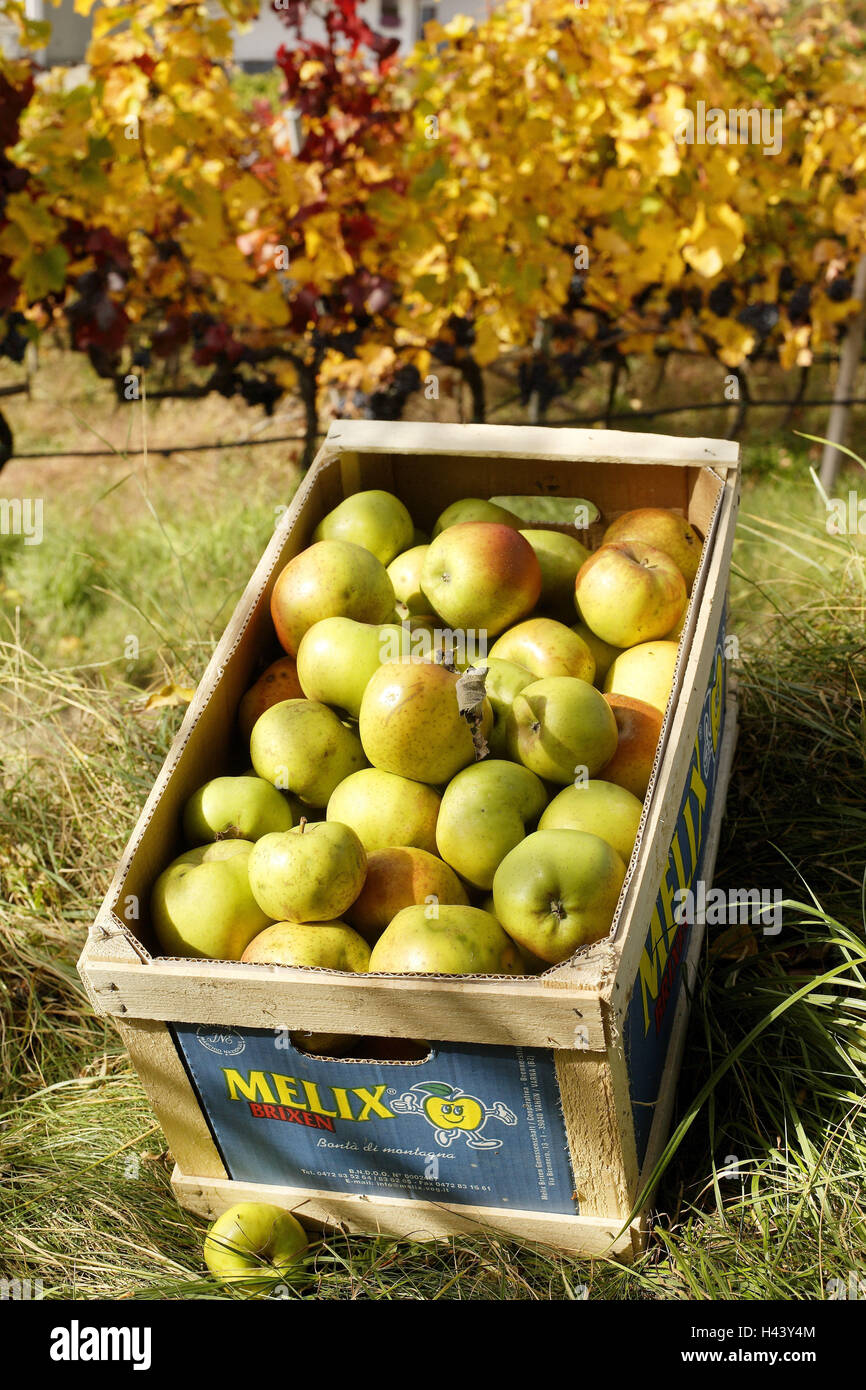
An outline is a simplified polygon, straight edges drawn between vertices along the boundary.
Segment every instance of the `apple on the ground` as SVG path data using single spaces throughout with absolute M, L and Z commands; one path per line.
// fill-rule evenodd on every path
M 373 947 L 369 967 L 371 972 L 456 975 L 475 974 L 521 974 L 523 966 L 517 947 L 493 916 L 471 906 L 453 905 L 414 905 L 399 911 Z
M 606 643 L 625 648 L 666 635 L 679 620 L 687 603 L 687 590 L 682 574 L 667 554 L 639 541 L 622 541 L 604 545 L 590 557 L 578 573 L 575 590 L 575 600 L 579 617 Z
M 259 776 L 222 776 L 213 779 L 197 790 L 186 802 L 183 813 L 183 830 L 188 844 L 194 846 L 230 838 L 254 841 L 267 833 L 290 829 L 293 823 L 291 808 L 287 799 L 270 783 Z
M 336 822 L 303 822 L 289 831 L 267 835 L 255 843 L 249 859 L 249 883 L 256 901 L 272 920 L 306 923 L 338 920 L 362 890 L 366 871 L 366 854 L 360 840 L 351 828 Z
M 469 724 L 460 713 L 456 688 L 459 677 L 444 666 L 416 660 L 384 664 L 374 673 L 365 690 L 360 710 L 359 729 L 364 752 L 369 762 L 380 770 L 436 786 L 447 782 L 462 768 L 475 760 L 476 752 Z M 482 730 L 486 737 L 492 723 L 492 710 L 485 696 L 482 705 Z
M 537 830 L 516 846 L 501 863 L 494 878 L 493 892 L 496 918 L 520 946 L 553 965 L 565 961 L 579 948 L 603 937 L 610 930 L 625 875 L 625 865 L 620 855 L 599 835 L 572 829 Z
M 414 524 L 406 506 L 393 494 L 383 490 L 373 489 L 359 492 L 348 497 L 324 517 L 313 533 L 313 541 L 328 540 L 342 540 L 362 546 L 386 566 L 400 553 L 413 544 Z
M 548 798 L 543 783 L 533 772 L 513 762 L 494 759 L 486 759 L 460 771 L 447 786 L 443 795 L 436 831 L 437 848 L 442 859 L 475 888 L 489 890 L 499 863 L 537 821 Z
M 304 1254 L 308 1244 L 306 1233 L 295 1217 L 281 1208 L 269 1204 L 248 1202 L 235 1205 L 220 1215 L 210 1228 L 204 1242 L 204 1257 L 208 1268 L 215 1278 L 232 1289 L 251 1295 L 267 1294 L 281 1280 L 285 1279 L 293 1264 Z
M 599 772 L 599 778 L 625 788 L 642 802 L 646 795 L 653 767 L 663 719 L 662 711 L 645 701 L 618 694 L 606 694 L 605 698 L 612 708 L 617 723 L 618 733 L 617 749 L 613 757 Z
M 344 779 L 335 789 L 328 803 L 326 819 L 348 825 L 355 831 L 368 853 L 397 846 L 412 847 L 434 854 L 436 850 L 436 826 L 441 798 L 432 786 L 376 768 L 365 768 Z
M 244 963 L 277 964 L 320 968 L 357 973 L 366 972 L 369 963 L 370 947 L 362 936 L 344 921 L 338 920 L 309 922 L 279 921 L 266 928 L 249 943 L 241 958 Z
M 323 540 L 309 546 L 288 563 L 277 578 L 271 597 L 271 612 L 278 639 L 289 655 L 296 656 L 303 634 L 315 623 L 329 617 L 342 616 L 366 623 L 383 624 L 393 620 L 396 602 L 392 585 L 384 565 L 370 551 L 349 541 Z
M 297 699 L 283 702 L 270 708 L 259 719 L 253 729 L 250 741 L 250 757 L 257 774 L 280 789 L 294 793 L 311 806 L 325 808 L 334 789 L 343 779 L 367 764 L 358 735 L 344 724 L 326 704 L 313 700 Z
M 642 813 L 642 802 L 629 791 L 611 781 L 591 779 L 563 789 L 547 806 L 539 821 L 538 830 L 555 829 L 572 829 L 586 831 L 602 838 L 617 852 L 627 865 L 631 857 Z
M 255 723 L 265 710 L 287 699 L 303 697 L 303 692 L 299 681 L 295 662 L 292 657 L 284 656 L 271 664 L 243 696 L 238 707 L 238 723 L 244 741 L 248 742 Z
M 547 615 L 570 622 L 574 614 L 574 590 L 577 573 L 590 555 L 590 551 L 575 537 L 560 531 L 548 529 L 534 529 L 523 527 L 522 533 L 532 546 L 539 561 L 542 575 L 542 587 L 539 605 Z
M 400 642 L 404 634 L 399 623 L 381 625 L 362 623 L 340 615 L 319 621 L 309 628 L 300 641 L 297 657 L 297 672 L 305 696 L 345 711 L 353 720 L 359 717 L 361 700 L 367 683 L 374 672 L 387 659 L 391 644 Z
M 649 507 L 632 510 L 620 516 L 608 526 L 603 539 L 604 544 L 614 541 L 639 541 L 663 551 L 675 562 L 683 576 L 688 590 L 692 587 L 700 561 L 702 546 L 701 538 L 687 520 L 671 509 Z
M 390 847 L 369 853 L 365 883 L 358 897 L 345 914 L 348 921 L 369 943 L 374 944 L 398 912 L 408 906 L 436 904 L 469 905 L 467 893 L 454 871 L 436 855 L 415 847 Z
M 615 753 L 617 742 L 617 727 L 612 711 L 600 692 L 587 682 L 575 677 L 549 677 L 526 686 L 514 699 L 507 721 L 507 738 L 510 757 L 519 762 L 543 779 L 563 785 L 571 784 L 578 775 L 593 777 Z
M 627 696 L 650 704 L 664 714 L 671 694 L 675 666 L 679 649 L 677 641 L 659 640 L 640 644 L 625 651 L 612 663 L 604 683 L 604 692 Z
M 421 578 L 422 589 L 436 613 L 452 628 L 481 630 L 491 637 L 528 615 L 537 603 L 541 590 L 541 568 L 530 543 L 516 529 L 498 523 L 468 522 L 447 528 L 433 540 L 426 555 Z
M 155 881 L 151 897 L 151 921 L 160 946 L 165 955 L 230 960 L 239 959 L 247 945 L 273 918 L 256 901 L 251 888 L 248 869 L 253 842 L 236 839 L 226 839 L 190 850 L 174 860 Z
M 520 519 L 508 509 L 479 498 L 463 498 L 449 505 L 440 515 L 433 528 L 432 537 L 436 537 L 443 531 L 455 525 L 473 522 L 496 523 L 518 529 L 521 524 Z
M 497 639 L 490 651 L 490 657 L 508 661 L 524 667 L 538 679 L 553 676 L 573 676 L 592 683 L 595 677 L 596 663 L 588 644 L 571 627 L 547 617 L 535 617 L 524 621 L 510 628 Z

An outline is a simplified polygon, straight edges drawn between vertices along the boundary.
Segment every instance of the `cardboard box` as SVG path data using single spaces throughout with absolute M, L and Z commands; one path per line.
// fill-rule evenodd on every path
M 667 1134 L 702 926 L 673 921 L 674 892 L 712 875 L 736 730 L 736 703 L 726 677 L 726 593 L 739 490 L 738 447 L 730 442 L 604 431 L 339 421 L 280 522 L 204 675 L 89 936 L 78 967 L 96 1011 L 114 1016 L 177 1161 L 173 1184 L 182 1204 L 210 1218 L 237 1200 L 274 1200 L 307 1220 L 362 1231 L 431 1236 L 486 1228 L 583 1254 L 634 1252 L 643 1239 L 642 1219 L 628 1219 Z M 608 521 L 637 505 L 679 508 L 705 538 L 642 822 L 610 937 L 538 977 L 395 977 L 155 957 L 146 909 L 153 880 L 181 849 L 179 811 L 200 784 L 238 765 L 237 705 L 263 666 L 277 654 L 269 610 L 270 591 L 282 567 L 306 545 L 318 520 L 345 496 L 370 486 L 393 490 L 428 530 L 443 507 L 460 497 L 528 493 L 590 498 Z M 430 1040 L 430 1054 L 418 1062 L 314 1058 L 292 1048 L 289 1031 L 303 1030 Z

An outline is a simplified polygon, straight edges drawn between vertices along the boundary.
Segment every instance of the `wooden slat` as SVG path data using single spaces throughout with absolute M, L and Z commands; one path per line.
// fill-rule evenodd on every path
M 332 423 L 323 447 L 346 451 L 403 454 L 469 455 L 480 458 L 515 455 L 527 459 L 546 459 L 659 463 L 686 465 L 736 465 L 740 448 L 735 441 L 607 430 L 473 424 L 462 425 L 432 422 L 390 422 L 343 420 Z
M 440 1239 L 462 1234 L 515 1238 L 524 1243 L 536 1243 L 585 1257 L 615 1256 L 629 1261 L 642 1246 L 646 1230 L 638 1220 L 621 1234 L 618 1223 L 594 1218 L 409 1201 L 399 1198 L 376 1197 L 215 1180 L 185 1174 L 176 1167 L 171 1182 L 181 1206 L 211 1221 L 234 1203 L 250 1201 L 271 1203 L 289 1210 L 305 1224 L 321 1227 L 335 1227 L 357 1234 L 386 1235 L 419 1240 Z
M 346 973 L 198 960 L 156 960 L 147 966 L 87 959 L 84 966 L 99 1012 L 113 1016 L 225 1025 L 471 1042 L 508 1046 L 573 1048 L 577 1018 L 586 1029 L 586 1046 L 593 1051 L 602 1051 L 606 1044 L 598 994 L 578 991 L 533 978 L 520 981 L 489 979 L 355 976 Z
M 578 1201 L 581 1213 L 588 1217 L 607 1221 L 626 1218 L 631 1208 L 637 1179 L 637 1169 L 633 1138 L 630 1149 L 627 1141 L 629 1132 L 619 1119 L 610 1057 L 589 1055 L 581 1052 L 556 1053 L 555 1064 Z
M 209 1179 L 227 1179 L 227 1174 L 196 1096 L 168 1028 L 160 1022 L 132 1020 L 126 1022 L 114 1020 L 163 1131 L 175 1162 Z

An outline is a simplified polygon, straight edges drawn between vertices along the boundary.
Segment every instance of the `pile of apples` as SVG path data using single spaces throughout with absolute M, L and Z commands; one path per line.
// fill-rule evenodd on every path
M 184 808 L 183 831 L 189 848 L 162 873 L 152 890 L 152 924 L 165 954 L 367 972 L 520 975 L 547 969 L 609 932 L 638 829 L 702 541 L 684 517 L 668 509 L 644 508 L 622 515 L 606 529 L 601 547 L 591 554 L 573 531 L 531 528 L 520 515 L 484 499 L 465 499 L 446 508 L 428 542 L 396 495 L 371 489 L 348 497 L 321 521 L 310 544 L 281 570 L 270 600 L 275 632 L 287 655 L 268 668 L 242 700 L 237 717 L 252 767 L 242 776 L 218 776 L 194 793 Z

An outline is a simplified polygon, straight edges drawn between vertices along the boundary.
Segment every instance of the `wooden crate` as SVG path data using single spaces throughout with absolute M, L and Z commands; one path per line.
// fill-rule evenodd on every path
M 357 1231 L 429 1237 L 486 1229 L 582 1254 L 632 1255 L 644 1238 L 643 1218 L 627 1219 L 667 1135 L 702 926 L 673 922 L 672 893 L 699 880 L 711 882 L 736 731 L 736 701 L 727 679 L 725 639 L 726 594 L 739 491 L 738 446 L 725 441 L 550 428 L 339 421 L 283 516 L 204 675 L 124 854 L 78 965 L 94 1009 L 115 1019 L 176 1160 L 173 1184 L 182 1205 L 211 1218 L 237 1200 L 274 1200 L 307 1221 Z M 223 771 L 240 770 L 235 719 L 239 699 L 277 649 L 268 609 L 272 586 L 283 565 L 305 547 L 319 519 L 345 496 L 367 487 L 384 487 L 401 496 L 422 528 L 458 497 L 527 493 L 591 498 L 608 520 L 639 504 L 678 508 L 706 537 L 641 826 L 610 936 L 538 977 L 395 977 L 153 956 L 147 906 L 151 885 L 181 846 L 179 824 L 183 802 L 201 783 Z M 431 1056 L 420 1062 L 313 1058 L 291 1049 L 289 1029 L 431 1040 Z M 480 1103 L 483 1121 L 443 1142 L 412 1088 L 432 1080 Z

